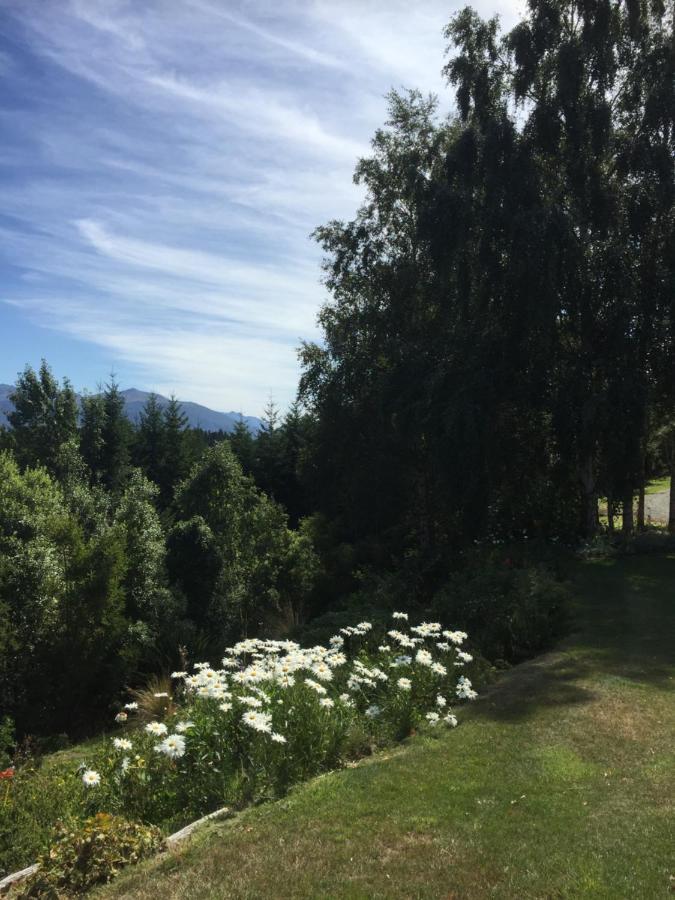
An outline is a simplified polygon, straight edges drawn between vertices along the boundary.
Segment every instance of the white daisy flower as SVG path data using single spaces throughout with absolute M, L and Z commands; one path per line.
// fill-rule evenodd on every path
M 181 757 L 185 754 L 185 739 L 182 735 L 176 734 L 167 736 L 157 747 L 157 750 L 173 759 Z
M 440 718 L 438 712 L 428 712 L 425 716 L 430 725 L 434 726 L 438 724 Z
M 374 704 L 370 706 L 365 710 L 365 715 L 369 718 L 375 718 L 380 715 L 381 711 L 380 707 Z
M 239 698 L 240 702 L 250 707 L 255 708 L 259 708 L 263 706 L 262 701 L 258 697 L 250 696 L 243 696 Z
M 133 711 L 138 709 L 138 703 L 136 702 L 132 702 L 125 704 L 124 709 L 128 710 Z
M 154 721 L 149 723 L 145 726 L 145 731 L 150 734 L 157 736 L 162 736 L 166 734 L 168 730 L 166 725 L 163 723 Z
M 262 732 L 271 733 L 272 729 L 272 718 L 270 714 L 250 710 L 243 714 L 242 721 L 249 727 L 257 731 Z
M 433 667 L 433 658 L 430 652 L 423 649 L 421 649 L 416 652 L 415 660 L 421 665 L 428 667 Z
M 330 708 L 334 707 L 334 701 L 330 698 L 326 697 L 322 697 L 319 701 L 319 706 L 326 708 Z
M 410 679 L 402 677 L 398 679 L 397 684 L 400 689 L 406 691 L 410 691 L 411 689 L 412 683 Z
M 272 741 L 278 743 L 283 744 L 287 743 L 287 739 L 282 735 L 278 733 L 272 731 L 271 736 Z
M 179 721 L 174 727 L 176 732 L 180 734 L 184 733 L 189 729 L 194 727 L 194 722 L 187 720 L 189 721 Z
M 443 720 L 448 726 L 452 727 L 456 727 L 458 723 L 456 716 L 453 714 L 447 714 Z
M 461 676 L 457 684 L 456 691 L 457 696 L 462 699 L 467 699 L 471 700 L 475 699 L 478 695 L 472 688 L 471 682 L 468 678 Z
M 88 769 L 84 771 L 82 776 L 82 780 L 85 786 L 90 787 L 98 786 L 101 781 L 101 777 L 99 773 L 94 770 Z
M 129 739 L 123 738 L 113 738 L 113 745 L 116 749 L 123 750 L 131 750 L 133 745 Z

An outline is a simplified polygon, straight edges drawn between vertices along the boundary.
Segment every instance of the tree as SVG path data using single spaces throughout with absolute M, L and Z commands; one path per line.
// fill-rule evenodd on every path
M 121 493 L 129 473 L 130 457 L 131 426 L 125 412 L 125 400 L 113 375 L 106 386 L 103 395 L 103 417 L 102 430 L 101 471 L 102 481 L 106 488 L 114 494 Z
M 172 503 L 176 486 L 187 474 L 189 466 L 185 432 L 188 420 L 183 412 L 179 401 L 172 394 L 169 401 L 164 410 L 164 449 L 159 474 L 160 497 L 163 506 L 167 507 Z
M 136 464 L 141 467 L 149 479 L 156 484 L 160 483 L 165 452 L 165 433 L 166 429 L 163 413 L 156 394 L 151 393 L 140 415 L 134 441 L 134 456 Z
M 42 360 L 38 374 L 28 365 L 19 376 L 15 388 L 10 397 L 14 407 L 7 417 L 14 432 L 14 444 L 20 464 L 27 466 L 44 465 L 53 472 L 60 445 L 76 438 L 78 413 L 76 396 L 68 380 L 64 379 L 60 388 L 46 361 Z
M 456 16 L 446 32 L 459 51 L 445 69 L 456 88 L 462 119 L 485 130 L 510 107 L 522 109 L 521 133 L 560 233 L 552 254 L 558 258 L 557 285 L 556 424 L 567 455 L 574 459 L 584 507 L 583 531 L 590 536 L 597 528 L 597 487 L 602 432 L 610 429 L 622 433 L 622 494 L 626 510 L 632 510 L 632 494 L 644 457 L 649 348 L 653 341 L 652 327 L 660 299 L 651 273 L 663 265 L 664 216 L 672 210 L 673 180 L 672 79 L 667 75 L 672 18 L 661 3 L 645 4 L 614 2 L 586 4 L 572 0 L 530 3 L 528 18 L 499 40 L 496 21 L 483 22 L 468 8 Z
M 124 568 L 123 552 L 116 534 L 103 522 L 101 528 L 87 533 L 70 509 L 61 488 L 44 469 L 25 469 L 22 473 L 11 455 L 0 454 L 0 611 L 10 629 L 0 642 L 0 703 L 15 720 L 19 733 L 46 734 L 92 728 L 106 716 L 107 704 L 121 688 L 134 662 L 130 657 L 121 581 Z
M 93 395 L 83 395 L 82 400 L 82 417 L 80 433 L 80 445 L 82 456 L 88 467 L 93 478 L 98 479 L 102 475 L 104 463 L 104 435 L 105 409 L 103 397 L 100 393 Z
M 316 560 L 308 538 L 293 535 L 287 527 L 286 517 L 281 507 L 257 489 L 251 479 L 243 473 L 228 441 L 222 441 L 206 451 L 202 459 L 177 489 L 175 503 L 178 519 L 169 536 L 169 569 L 173 582 L 185 596 L 188 613 L 224 640 L 259 631 L 273 616 L 292 610 L 291 617 L 299 615 L 313 580 Z
M 245 420 L 240 416 L 236 423 L 234 428 L 229 437 L 230 442 L 234 453 L 239 461 L 245 474 L 252 474 L 254 469 L 255 461 L 255 440 Z
M 612 466 L 612 483 L 631 510 L 633 491 L 643 478 L 649 399 L 655 385 L 654 323 L 662 313 L 668 334 L 668 239 L 672 231 L 673 133 L 669 115 L 668 34 L 672 24 L 658 3 L 647 7 L 613 1 L 590 5 L 572 0 L 532 0 L 526 20 L 508 34 L 500 35 L 496 19 L 484 23 L 470 8 L 459 13 L 446 29 L 453 51 L 445 72 L 456 89 L 458 119 L 438 122 L 434 102 L 415 92 L 391 95 L 388 126 L 375 134 L 372 156 L 359 162 L 355 178 L 366 186 L 366 200 L 352 223 L 331 222 L 315 233 L 326 253 L 326 284 L 333 298 L 320 312 L 325 343 L 303 347 L 300 395 L 317 419 L 311 457 L 318 474 L 320 509 L 341 523 L 343 536 L 358 542 L 381 562 L 405 552 L 432 569 L 453 546 L 489 536 L 562 533 L 591 536 L 597 528 L 597 496 L 602 467 Z M 665 351 L 662 370 L 672 369 L 672 352 Z

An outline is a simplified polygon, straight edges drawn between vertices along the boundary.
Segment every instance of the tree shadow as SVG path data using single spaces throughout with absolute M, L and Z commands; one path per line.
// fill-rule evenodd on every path
M 572 706 L 590 702 L 599 695 L 592 688 L 593 680 L 600 676 L 647 685 L 663 690 L 675 690 L 675 655 L 672 638 L 675 633 L 675 559 L 671 556 L 657 559 L 644 557 L 605 561 L 597 566 L 579 566 L 574 587 L 577 600 L 577 632 L 569 636 L 558 649 L 517 666 L 484 691 L 474 710 L 475 715 L 503 721 L 517 721 L 529 718 L 540 708 Z

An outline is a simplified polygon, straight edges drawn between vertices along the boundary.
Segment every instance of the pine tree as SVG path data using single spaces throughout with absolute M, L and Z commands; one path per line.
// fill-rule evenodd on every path
M 243 471 L 247 474 L 252 474 L 255 462 L 255 440 L 245 420 L 241 415 L 229 436 L 229 440 L 233 450 L 242 467 Z
M 82 409 L 80 435 L 80 448 L 82 456 L 88 467 L 94 480 L 100 480 L 103 469 L 103 456 L 105 409 L 102 393 L 91 395 L 83 395 L 82 400 Z
M 140 415 L 134 443 L 134 459 L 137 465 L 141 467 L 148 478 L 156 484 L 160 482 L 165 451 L 165 433 L 166 429 L 163 413 L 156 394 L 151 393 Z
M 103 409 L 101 467 L 102 480 L 105 487 L 115 495 L 121 492 L 128 476 L 130 467 L 130 446 L 132 430 L 125 412 L 125 402 L 114 376 L 111 376 L 111 381 L 107 384 L 103 393 Z
M 160 495 L 163 506 L 167 507 L 172 503 L 176 486 L 187 476 L 189 468 L 189 462 L 185 431 L 188 419 L 182 410 L 181 404 L 172 394 L 163 414 L 164 436 L 164 449 L 159 476 Z

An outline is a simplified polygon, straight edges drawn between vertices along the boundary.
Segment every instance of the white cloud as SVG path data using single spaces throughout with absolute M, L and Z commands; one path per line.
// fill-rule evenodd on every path
M 399 0 L 288 0 L 280 5 L 261 0 L 6 0 L 2 8 L 27 59 L 0 58 L 15 101 L 0 111 L 3 128 L 0 157 L 10 173 L 4 185 L 0 253 L 10 273 L 0 297 L 36 326 L 53 330 L 101 348 L 102 357 L 124 360 L 141 384 L 216 406 L 260 414 L 271 388 L 282 405 L 293 399 L 298 375 L 295 349 L 302 339 L 317 338 L 316 315 L 325 293 L 320 284 L 320 251 L 307 236 L 319 223 L 353 215 L 362 195 L 351 176 L 357 157 L 367 152 L 370 136 L 385 119 L 385 95 L 391 87 L 418 87 L 424 91 L 443 91 L 443 27 L 456 7 L 437 0 L 415 5 Z M 479 0 L 482 14 L 500 13 L 512 25 L 516 0 Z

